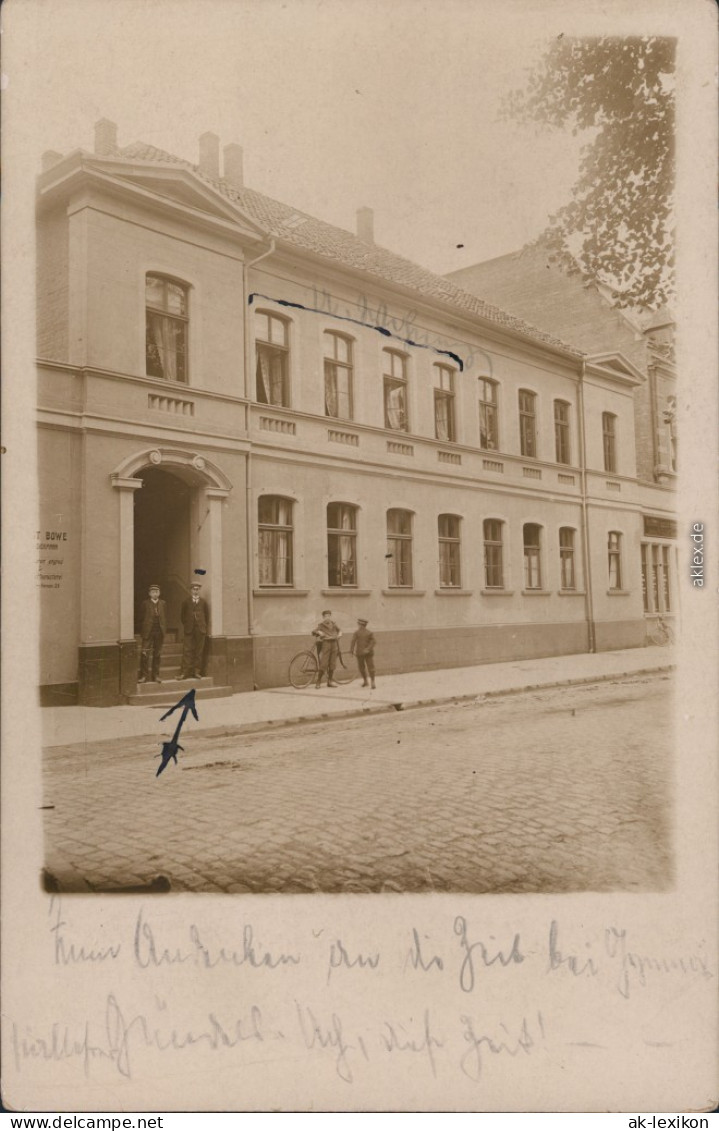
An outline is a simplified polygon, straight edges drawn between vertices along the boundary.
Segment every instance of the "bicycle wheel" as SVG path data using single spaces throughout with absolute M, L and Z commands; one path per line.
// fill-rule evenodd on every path
M 317 679 L 318 671 L 318 662 L 315 653 L 310 651 L 303 651 L 294 656 L 289 665 L 289 680 L 292 686 L 298 689 L 304 688 Z
M 339 684 L 348 684 L 354 680 L 357 674 L 356 666 L 352 657 L 348 657 L 346 667 L 341 660 L 337 664 L 334 671 L 334 680 Z

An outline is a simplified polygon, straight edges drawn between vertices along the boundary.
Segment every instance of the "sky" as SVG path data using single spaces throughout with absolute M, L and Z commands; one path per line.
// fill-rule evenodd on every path
M 196 162 L 199 136 L 207 129 L 243 146 L 246 185 L 352 231 L 358 206 L 374 209 L 376 242 L 441 273 L 518 249 L 541 232 L 550 214 L 569 199 L 582 141 L 569 133 L 498 120 L 502 95 L 520 85 L 551 35 L 568 25 L 561 5 L 504 2 L 486 0 L 252 0 L 29 0 L 30 48 L 23 56 L 34 77 L 31 111 L 38 166 L 41 151 L 92 148 L 93 123 L 102 116 L 117 122 L 120 146 L 141 139 Z

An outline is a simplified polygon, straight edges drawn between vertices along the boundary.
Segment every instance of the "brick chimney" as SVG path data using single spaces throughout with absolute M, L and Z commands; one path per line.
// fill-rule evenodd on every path
M 99 156 L 105 156 L 114 154 L 117 150 L 117 124 L 107 119 L 103 118 L 95 123 L 94 132 L 94 153 Z
M 223 151 L 224 161 L 224 179 L 237 188 L 242 188 L 244 184 L 243 175 L 243 148 L 234 142 L 225 146 Z
M 364 242 L 374 243 L 374 232 L 373 228 L 374 218 L 373 210 L 368 207 L 362 207 L 357 210 L 356 216 L 357 226 L 357 237 Z
M 220 160 L 219 149 L 220 145 L 219 136 L 209 131 L 202 134 L 199 139 L 199 169 L 204 175 L 216 180 L 220 178 Z
M 42 153 L 41 166 L 43 172 L 51 168 L 61 160 L 64 155 L 56 151 L 49 150 Z

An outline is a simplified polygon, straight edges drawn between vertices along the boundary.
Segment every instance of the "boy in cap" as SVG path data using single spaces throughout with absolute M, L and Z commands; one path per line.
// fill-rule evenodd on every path
M 336 687 L 338 683 L 334 682 L 334 672 L 339 652 L 339 646 L 338 641 L 341 636 L 341 632 L 336 624 L 332 619 L 332 610 L 323 610 L 322 619 L 312 634 L 317 638 L 319 669 L 316 684 L 317 689 L 321 686 L 323 675 L 327 673 L 327 687 Z
M 191 595 L 183 601 L 181 608 L 181 620 L 184 632 L 182 663 L 180 679 L 199 679 L 202 675 L 202 668 L 206 639 L 209 628 L 209 610 L 207 602 L 201 597 L 201 585 L 195 581 L 191 586 Z
M 366 619 L 358 618 L 358 628 L 353 635 L 350 648 L 350 653 L 356 655 L 359 671 L 363 679 L 362 686 L 367 687 L 369 674 L 372 689 L 376 689 L 375 678 L 374 651 L 375 647 L 375 637 L 367 628 L 368 623 Z

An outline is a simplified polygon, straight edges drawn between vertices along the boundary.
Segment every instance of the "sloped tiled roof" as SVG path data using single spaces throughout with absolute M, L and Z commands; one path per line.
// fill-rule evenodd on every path
M 535 342 L 577 357 L 583 356 L 577 348 L 462 289 L 445 277 L 437 275 L 405 258 L 375 244 L 363 241 L 353 234 L 246 187 L 238 188 L 223 179 L 214 179 L 201 172 L 198 166 L 149 144 L 137 142 L 117 150 L 114 156 L 130 161 L 162 164 L 184 168 L 211 186 L 236 205 L 249 218 L 255 221 L 270 236 L 344 266 L 363 271 L 384 281 L 408 288 L 427 298 L 441 301 Z

